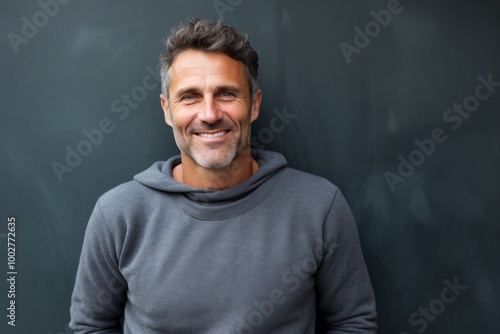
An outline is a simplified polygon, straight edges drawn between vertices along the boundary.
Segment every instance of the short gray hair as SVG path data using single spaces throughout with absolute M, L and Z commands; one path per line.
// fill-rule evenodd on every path
M 195 18 L 186 22 L 182 22 L 176 27 L 172 28 L 166 41 L 164 41 L 165 46 L 163 50 L 160 54 L 161 76 L 162 84 L 162 92 L 168 99 L 168 89 L 170 78 L 169 70 L 177 55 L 183 51 L 190 49 L 199 50 L 209 52 L 220 52 L 236 60 L 243 62 L 245 69 L 245 76 L 248 81 L 251 97 L 258 88 L 257 80 L 258 76 L 258 56 L 256 52 L 250 45 L 248 34 L 243 34 L 239 32 L 233 27 L 223 23 L 221 20 L 215 21 L 211 21 L 199 18 Z

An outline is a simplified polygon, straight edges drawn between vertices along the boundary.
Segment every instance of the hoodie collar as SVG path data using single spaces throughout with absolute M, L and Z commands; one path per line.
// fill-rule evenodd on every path
M 174 156 L 166 161 L 155 162 L 150 168 L 134 176 L 134 180 L 150 188 L 173 194 L 181 194 L 192 201 L 206 203 L 217 202 L 220 204 L 227 202 L 232 202 L 245 196 L 252 192 L 258 187 L 287 165 L 286 159 L 279 153 L 261 150 L 252 150 L 252 155 L 259 165 L 258 169 L 252 176 L 240 183 L 231 187 L 220 190 L 215 190 L 193 187 L 177 181 L 172 176 L 172 168 L 176 165 L 180 163 L 181 159 L 179 155 Z

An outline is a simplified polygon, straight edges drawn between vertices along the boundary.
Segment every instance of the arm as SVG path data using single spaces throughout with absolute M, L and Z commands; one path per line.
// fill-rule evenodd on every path
M 323 239 L 325 247 L 322 261 L 318 269 L 316 278 L 318 302 L 318 311 L 325 326 L 325 333 L 331 334 L 352 333 L 376 333 L 377 328 L 376 317 L 375 298 L 365 263 L 363 258 L 356 225 L 352 214 L 342 194 L 338 189 L 324 223 Z
M 92 214 L 87 227 L 71 302 L 70 313 L 71 318 L 70 327 L 76 334 L 93 333 L 122 333 L 120 321 L 122 317 L 127 291 L 126 282 L 119 270 L 117 248 L 113 236 L 113 232 L 109 228 L 103 216 L 98 202 Z

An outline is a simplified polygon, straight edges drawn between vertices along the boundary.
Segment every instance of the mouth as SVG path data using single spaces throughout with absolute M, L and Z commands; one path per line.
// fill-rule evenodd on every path
M 223 136 L 228 133 L 229 133 L 229 130 L 220 130 L 222 131 L 212 132 L 199 132 L 195 134 L 198 136 L 204 138 L 215 138 Z

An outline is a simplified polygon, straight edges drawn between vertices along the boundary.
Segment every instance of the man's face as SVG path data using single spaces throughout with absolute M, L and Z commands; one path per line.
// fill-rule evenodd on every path
M 257 118 L 261 100 L 261 91 L 259 90 L 254 94 L 253 103 L 245 73 L 244 64 L 221 53 L 209 53 L 197 50 L 185 50 L 178 55 L 170 68 L 170 81 L 168 89 L 169 101 L 161 94 L 161 102 L 165 115 L 166 123 L 172 127 L 176 143 L 182 154 L 186 156 L 204 168 L 222 168 L 227 166 L 241 154 L 244 150 L 249 148 L 251 123 Z

